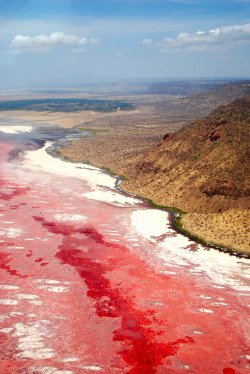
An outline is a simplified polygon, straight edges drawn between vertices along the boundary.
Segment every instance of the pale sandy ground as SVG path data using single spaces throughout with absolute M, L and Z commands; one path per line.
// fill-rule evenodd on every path
M 2 111 L 0 114 L 0 118 L 9 117 L 19 119 L 25 121 L 41 121 L 47 123 L 60 125 L 66 128 L 70 128 L 76 125 L 80 125 L 85 122 L 90 122 L 95 121 L 103 117 L 103 113 L 99 113 L 91 111 L 85 111 L 73 113 L 65 113 L 57 112 L 53 113 L 47 112 L 25 111 Z M 119 113 L 109 113 L 104 116 L 110 117 L 119 115 Z
M 187 231 L 194 233 L 202 238 L 207 242 L 219 244 L 243 251 L 250 252 L 250 235 L 249 231 L 250 223 L 249 211 L 245 210 L 237 210 L 232 209 L 218 214 L 200 214 L 196 213 L 188 214 L 182 219 L 183 225 Z
M 2 111 L 0 114 L 0 118 L 9 117 L 19 119 L 25 121 L 41 121 L 47 123 L 60 125 L 66 128 L 70 128 L 73 126 L 80 125 L 86 122 L 94 122 L 104 118 L 108 120 L 114 118 L 112 117 L 118 118 L 124 116 L 124 112 L 120 112 L 106 113 L 90 111 L 73 112 L 69 113 L 61 112 L 53 112 L 55 113 L 48 112 L 26 111 Z M 129 116 L 131 114 L 135 115 L 135 114 L 139 113 L 139 110 L 134 110 L 132 111 L 128 111 L 125 113 Z
M 61 150 L 61 154 L 73 161 L 88 161 L 97 166 L 104 166 L 109 168 L 118 174 L 129 177 L 129 171 L 132 165 L 141 160 L 145 154 L 161 140 L 163 135 L 169 130 L 173 130 L 175 126 L 181 126 L 181 123 L 176 123 L 171 129 L 171 124 L 166 124 L 162 119 L 152 118 L 150 110 L 145 113 L 139 109 L 131 112 L 105 113 L 95 113 L 91 111 L 87 111 L 74 113 L 55 113 L 21 112 L 15 111 L 11 112 L 0 112 L 0 118 L 9 117 L 26 121 L 32 121 L 57 124 L 68 128 L 73 126 L 80 125 L 87 128 L 100 129 L 109 129 L 108 133 L 99 134 L 93 137 L 81 140 Z M 249 237 L 249 216 L 246 210 L 230 210 L 220 214 L 202 214 L 194 213 L 186 215 L 183 220 L 183 224 L 187 230 L 199 236 L 206 241 L 213 243 L 231 247 L 237 250 L 250 252 Z M 154 200 L 154 195 L 148 194 L 148 198 Z M 163 201 L 163 205 L 169 205 L 168 203 Z

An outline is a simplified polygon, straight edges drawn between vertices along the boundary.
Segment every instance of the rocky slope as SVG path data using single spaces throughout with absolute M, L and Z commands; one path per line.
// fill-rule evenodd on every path
M 250 247 L 247 243 L 248 236 L 247 227 L 249 223 L 247 214 L 249 190 L 249 149 L 250 95 L 246 98 L 232 102 L 215 110 L 203 120 L 199 120 L 185 127 L 174 133 L 167 133 L 161 143 L 130 171 L 130 180 L 124 183 L 124 188 L 130 191 L 146 197 L 161 205 L 174 206 L 190 213 L 183 218 L 183 223 L 186 229 L 213 243 L 220 244 L 244 251 L 250 251 Z

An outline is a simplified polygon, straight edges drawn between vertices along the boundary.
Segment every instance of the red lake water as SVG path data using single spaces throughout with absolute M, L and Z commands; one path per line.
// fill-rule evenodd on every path
M 0 372 L 4 374 L 64 374 L 97 373 L 161 374 L 198 373 L 246 374 L 250 372 L 249 333 L 249 260 L 229 255 L 196 243 L 177 232 L 171 225 L 170 213 L 152 208 L 147 203 L 119 191 L 115 186 L 116 179 L 88 164 L 65 162 L 48 154 L 45 149 L 48 144 L 39 149 L 17 134 L 20 129 L 11 126 L 13 136 L 2 133 L 0 148 L 0 339 L 1 350 Z M 8 132 L 5 126 L 1 131 Z

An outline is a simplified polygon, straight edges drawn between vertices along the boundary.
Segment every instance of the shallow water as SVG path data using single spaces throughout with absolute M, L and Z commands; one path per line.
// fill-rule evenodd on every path
M 222 253 L 195 243 L 172 228 L 169 214 L 151 207 L 146 203 L 118 191 L 115 186 L 116 179 L 90 165 L 66 162 L 51 156 L 45 149 L 50 143 L 39 149 L 38 144 L 41 139 L 40 130 L 15 134 L 12 127 L 12 134 L 0 133 L 0 223 L 0 338 L 2 353 L 0 373 L 72 374 L 97 372 L 104 373 L 221 373 L 228 374 L 249 372 L 249 310 L 247 305 L 249 298 L 249 261 Z M 47 138 L 43 133 L 42 144 Z

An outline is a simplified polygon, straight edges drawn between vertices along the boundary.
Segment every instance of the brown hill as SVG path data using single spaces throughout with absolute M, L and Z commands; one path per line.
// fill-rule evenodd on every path
M 170 116 L 179 118 L 183 117 L 183 113 L 185 113 L 187 119 L 194 121 L 205 117 L 213 110 L 221 105 L 227 104 L 235 100 L 238 100 L 247 97 L 250 93 L 250 80 L 240 81 L 231 82 L 224 84 L 220 84 L 214 85 L 214 87 L 203 92 L 193 94 L 173 100 L 159 102 L 156 106 L 159 111 L 163 111 L 167 116 L 171 115 Z
M 190 213 L 183 218 L 183 223 L 186 229 L 213 243 L 225 245 L 239 250 L 250 251 L 250 247 L 247 241 L 247 214 L 249 190 L 249 148 L 250 96 L 246 98 L 224 105 L 215 110 L 203 120 L 199 120 L 173 133 L 165 134 L 163 141 L 142 160 L 134 169 L 131 175 L 131 179 L 124 184 L 125 189 L 151 199 L 158 204 L 177 207 Z

